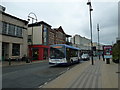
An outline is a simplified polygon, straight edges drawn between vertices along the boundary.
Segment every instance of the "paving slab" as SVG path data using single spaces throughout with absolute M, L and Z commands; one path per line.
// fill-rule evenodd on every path
M 91 61 L 87 61 L 83 63 L 77 65 L 60 76 L 53 80 L 49 82 L 47 82 L 41 87 L 44 88 L 118 88 L 118 74 L 115 72 L 118 72 L 118 64 L 116 64 L 112 62 L 109 63 L 111 64 L 106 64 L 106 62 L 101 60 L 95 60 L 94 63 L 95 61 L 94 65 L 91 65 Z M 41 88 L 40 86 L 39 88 Z

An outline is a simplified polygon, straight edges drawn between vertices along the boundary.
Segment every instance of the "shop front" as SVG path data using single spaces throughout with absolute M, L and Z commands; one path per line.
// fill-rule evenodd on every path
M 48 60 L 49 56 L 49 46 L 41 45 L 29 45 L 29 57 L 33 60 L 31 61 L 42 60 Z

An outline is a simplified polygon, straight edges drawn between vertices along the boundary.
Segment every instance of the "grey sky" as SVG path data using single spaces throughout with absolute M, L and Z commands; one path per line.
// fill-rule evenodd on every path
M 47 2 L 49 1 L 43 2 L 37 1 L 35 0 L 35 2 L 31 1 L 31 2 L 9 2 L 2 2 L 2 5 L 6 7 L 6 12 L 19 18 L 27 20 L 27 17 L 30 12 L 34 12 L 37 15 L 38 21 L 44 21 L 51 25 L 53 29 L 54 28 L 58 28 L 59 26 L 63 26 L 62 27 L 67 34 L 73 35 L 78 34 L 82 36 L 90 39 L 89 20 L 89 9 L 86 3 L 87 3 L 87 0 L 84 0 L 84 3 L 83 1 L 75 0 L 75 2 L 71 1 L 72 0 L 65 2 L 55 2 L 54 0 L 51 2 Z M 115 2 L 107 2 L 109 1 L 103 2 L 92 2 L 92 6 L 93 10 L 92 13 L 93 31 L 93 41 L 96 42 L 97 42 L 97 25 L 99 22 L 100 26 L 100 43 L 105 44 L 111 44 L 116 42 L 116 38 L 118 37 L 118 4 L 115 0 Z

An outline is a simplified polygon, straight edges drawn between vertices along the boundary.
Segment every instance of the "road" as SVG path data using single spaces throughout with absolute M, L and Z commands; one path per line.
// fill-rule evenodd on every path
M 3 67 L 2 70 L 2 87 L 5 88 L 36 88 L 42 85 L 46 82 L 50 82 L 48 81 L 52 80 L 62 74 L 62 73 L 75 66 L 75 65 L 70 66 L 66 67 L 68 66 L 60 67 L 61 66 L 50 67 L 48 63 L 48 62 L 40 62 L 42 63 L 37 63 L 25 65 L 13 66 Z

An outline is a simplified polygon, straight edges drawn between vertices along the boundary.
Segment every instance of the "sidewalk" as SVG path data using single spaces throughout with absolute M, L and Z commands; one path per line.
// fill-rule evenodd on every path
M 45 85 L 38 87 L 41 88 L 118 88 L 118 73 L 115 72 L 118 72 L 118 64 L 116 64 L 112 62 L 110 64 L 106 64 L 104 61 L 100 60 L 95 60 L 95 64 L 93 65 L 91 65 L 91 61 L 88 61 L 81 64 L 76 65 L 75 67 L 69 70 L 54 80 L 50 82 L 48 84 L 46 83 Z
M 20 65 L 31 64 L 43 62 L 48 62 L 48 60 L 40 60 L 38 61 L 33 61 L 29 63 L 26 63 L 26 61 L 11 61 L 11 65 L 9 65 L 9 61 L 4 61 L 0 62 L 0 66 L 4 67 L 11 66 Z

